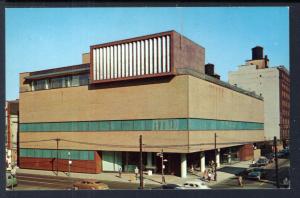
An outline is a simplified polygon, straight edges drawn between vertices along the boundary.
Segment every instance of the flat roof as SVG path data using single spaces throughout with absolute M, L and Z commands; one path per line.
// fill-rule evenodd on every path
M 46 77 L 64 76 L 62 75 L 76 74 L 80 73 L 87 72 L 90 70 L 90 65 L 88 62 L 87 64 L 83 64 L 68 66 L 56 68 L 43 70 L 31 72 L 30 73 L 29 71 L 30 75 L 25 77 L 25 79 L 30 80 L 48 78 Z
M 260 100 L 263 100 L 263 97 L 258 95 L 254 93 L 240 88 L 232 85 L 226 82 L 222 81 L 218 79 L 205 74 L 204 74 L 192 69 L 193 68 L 177 68 L 176 70 L 176 74 L 183 75 L 190 75 L 203 80 L 208 81 L 210 82 L 221 86 L 232 90 L 238 92 L 242 94 L 249 95 L 247 96 L 253 97 Z

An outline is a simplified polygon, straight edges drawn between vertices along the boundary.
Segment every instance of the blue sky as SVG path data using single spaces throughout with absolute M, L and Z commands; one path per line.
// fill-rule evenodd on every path
M 289 16 L 287 7 L 237 7 L 199 8 L 195 7 L 187 8 L 174 7 L 170 8 L 6 8 L 6 24 L 5 28 L 6 38 L 6 96 L 8 100 L 19 98 L 19 73 L 77 64 L 81 64 L 81 54 L 89 51 L 89 46 L 106 42 L 170 30 L 175 30 L 206 48 L 206 63 L 215 63 L 216 72 L 220 74 L 222 80 L 227 81 L 228 71 L 236 70 L 237 66 L 243 64 L 246 59 L 251 59 L 251 48 L 257 45 L 263 46 L 265 54 L 269 57 L 271 66 L 284 65 L 289 69 Z

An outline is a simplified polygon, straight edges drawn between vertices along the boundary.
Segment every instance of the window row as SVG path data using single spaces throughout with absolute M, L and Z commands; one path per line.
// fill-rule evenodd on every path
M 68 150 L 58 150 L 58 157 L 59 159 L 82 160 L 94 160 L 94 151 L 88 151 Z M 33 149 L 21 148 L 20 151 L 20 157 L 24 157 L 43 158 L 57 158 L 57 150 L 45 149 Z
M 31 88 L 32 91 L 48 89 L 60 88 L 69 87 L 79 86 L 88 85 L 89 83 L 89 74 L 84 74 L 80 75 L 75 75 L 71 76 L 59 77 L 47 79 L 36 80 L 32 81 Z
M 263 123 L 253 123 L 249 122 L 229 121 L 216 120 L 196 119 L 163 119 L 161 120 L 131 120 L 109 121 L 97 121 L 75 122 L 44 123 L 24 123 L 20 124 L 20 131 L 25 132 L 55 132 L 96 131 L 162 131 L 199 130 L 254 130 L 263 129 L 264 125 Z

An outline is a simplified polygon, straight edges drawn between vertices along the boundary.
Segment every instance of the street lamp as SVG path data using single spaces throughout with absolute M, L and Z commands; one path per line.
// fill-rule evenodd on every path
M 167 182 L 165 180 L 164 171 L 165 167 L 164 162 L 167 162 L 168 160 L 163 158 L 163 148 L 161 152 L 162 153 L 157 153 L 157 157 L 158 155 L 161 159 L 161 168 L 162 182 L 163 184 Z
M 72 153 L 68 152 L 68 160 L 69 158 L 68 163 L 68 176 L 70 176 L 70 167 L 72 163 L 72 161 L 70 159 L 71 154 Z

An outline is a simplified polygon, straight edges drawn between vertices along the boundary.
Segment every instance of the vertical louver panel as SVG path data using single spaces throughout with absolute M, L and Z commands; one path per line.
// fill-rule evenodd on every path
M 143 76 L 152 75 L 156 75 L 167 73 L 168 75 L 171 71 L 171 35 L 163 35 L 144 39 L 125 42 L 112 43 L 112 45 L 107 44 L 101 47 L 96 47 L 92 49 L 92 70 L 93 74 L 92 77 L 94 81 L 120 79 L 128 77 Z

